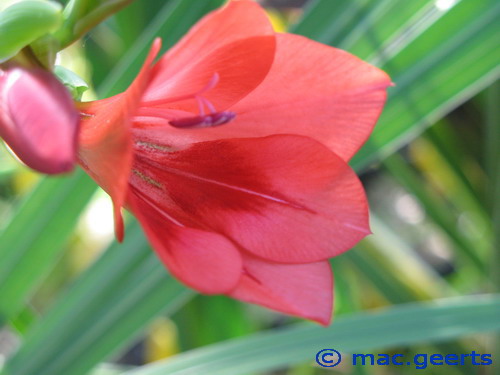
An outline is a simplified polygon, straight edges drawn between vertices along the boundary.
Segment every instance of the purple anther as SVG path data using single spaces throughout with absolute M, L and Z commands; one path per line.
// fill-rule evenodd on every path
M 236 115 L 234 112 L 228 111 L 221 112 L 217 112 L 207 115 L 188 117 L 169 121 L 169 124 L 175 127 L 180 128 L 199 128 L 212 127 L 222 125 L 228 123 L 234 119 Z

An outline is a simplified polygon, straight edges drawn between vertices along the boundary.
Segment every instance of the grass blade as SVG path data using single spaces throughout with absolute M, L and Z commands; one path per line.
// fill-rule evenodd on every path
M 462 297 L 437 303 L 423 303 L 403 305 L 377 312 L 366 312 L 338 319 L 328 328 L 303 324 L 274 332 L 260 333 L 250 337 L 213 345 L 179 355 L 169 360 L 127 372 L 123 375 L 192 375 L 196 374 L 213 375 L 236 375 L 245 374 L 255 371 L 266 371 L 302 362 L 313 362 L 317 352 L 324 348 L 334 348 L 345 353 L 356 353 L 368 351 L 375 347 L 376 349 L 390 348 L 418 343 L 441 342 L 480 332 L 492 332 L 500 330 L 500 296 L 486 296 Z
M 0 313 L 8 318 L 12 317 L 20 311 L 25 300 L 37 283 L 49 270 L 59 256 L 69 238 L 81 212 L 94 192 L 96 187 L 94 183 L 83 172 L 79 171 L 69 177 L 53 178 L 44 178 L 20 206 L 11 221 L 0 235 L 0 257 L 2 261 L 0 265 Z

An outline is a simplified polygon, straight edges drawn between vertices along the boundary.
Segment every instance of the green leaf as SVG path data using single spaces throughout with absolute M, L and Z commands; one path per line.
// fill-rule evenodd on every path
M 359 0 L 355 1 L 347 0 L 340 0 L 336 1 L 326 0 L 317 0 L 311 1 L 305 10 L 302 19 L 290 28 L 290 32 L 303 35 L 326 44 L 334 44 L 331 36 L 338 35 L 344 35 L 354 29 L 356 25 L 356 19 L 360 12 L 369 12 L 368 7 L 375 5 L 368 0 Z
M 496 81 L 488 91 L 487 114 L 487 131 L 485 135 L 487 170 L 489 178 L 489 198 L 490 208 L 493 230 L 493 235 L 491 253 L 491 273 L 495 286 L 495 291 L 500 291 L 500 272 L 497 271 L 500 267 L 500 239 L 500 141 L 500 110 L 498 105 L 500 98 L 500 83 Z
M 89 87 L 87 83 L 80 77 L 77 74 L 62 66 L 58 65 L 54 67 L 54 73 L 57 77 L 64 85 L 70 92 L 74 100 L 80 101 L 83 94 Z
M 23 48 L 44 35 L 56 30 L 60 25 L 62 21 L 62 7 L 57 3 L 49 1 L 24 1 L 16 3 L 0 12 L 0 63 L 14 56 Z
M 484 262 L 478 254 L 475 244 L 468 239 L 462 232 L 456 229 L 456 219 L 440 196 L 434 194 L 426 188 L 419 176 L 410 168 L 400 155 L 396 153 L 384 160 L 384 165 L 406 190 L 414 195 L 425 208 L 427 214 L 449 237 L 453 242 L 456 248 L 463 256 L 466 261 L 476 268 L 476 271 L 483 272 L 486 268 Z
M 25 306 L 15 318 L 10 319 L 10 325 L 15 328 L 17 332 L 23 335 L 25 334 L 38 318 L 39 314 L 30 307 L 32 306 Z M 0 326 L 2 325 L 0 321 Z
M 376 256 L 373 251 L 367 250 L 365 256 L 374 258 L 372 265 L 376 267 L 377 262 L 380 262 L 381 258 L 385 264 L 379 266 L 383 274 L 391 273 L 392 277 L 387 275 L 381 277 L 392 279 L 393 287 L 397 286 L 397 280 L 399 277 L 399 283 L 405 282 L 407 286 L 413 285 L 413 294 L 419 295 L 423 298 L 435 298 L 454 295 L 456 292 L 440 277 L 436 270 L 423 261 L 419 255 L 400 237 L 398 233 L 385 224 L 375 213 L 371 213 L 370 221 L 372 229 L 375 234 L 365 239 L 366 243 L 377 248 Z M 407 267 L 408 263 L 412 265 L 412 268 Z
M 374 348 L 380 350 L 410 345 L 417 343 L 443 342 L 476 333 L 500 331 L 500 295 L 492 296 L 474 296 L 442 300 L 438 303 L 417 303 L 399 306 L 375 312 L 365 312 L 345 317 L 338 317 L 329 328 L 304 324 L 282 329 L 278 331 L 264 332 L 251 336 L 212 345 L 188 352 L 164 361 L 124 373 L 124 375 L 189 375 L 193 374 L 214 375 L 237 375 L 260 371 L 268 371 L 298 363 L 314 361 L 317 352 L 325 348 L 333 348 L 344 353 L 368 352 Z
M 127 230 L 126 241 L 122 244 L 113 244 L 95 264 L 87 270 L 32 329 L 25 337 L 25 344 L 6 365 L 7 374 L 28 374 L 45 375 L 68 374 L 74 375 L 84 374 L 103 359 L 128 345 L 154 317 L 160 313 L 172 313 L 190 297 L 192 293 L 168 275 L 165 269 L 156 256 L 145 243 L 140 227 L 135 224 Z
M 491 279 L 493 284 L 493 289 L 496 293 L 500 291 L 500 254 L 500 162 L 500 110 L 498 106 L 500 98 L 500 84 L 497 80 L 487 92 L 487 102 L 486 106 L 487 114 L 487 130 L 485 135 L 487 168 L 489 179 L 489 201 L 493 233 L 493 237 L 491 243 L 490 270 Z M 493 347 L 495 348 L 492 354 L 494 358 L 500 358 L 500 334 L 494 340 Z M 496 367 L 499 366 L 497 361 Z
M 123 366 L 111 364 L 106 364 L 98 366 L 93 372 L 92 370 L 91 375 L 118 375 L 124 372 L 125 372 L 126 369 L 129 369 L 133 366 Z
M 8 318 L 16 315 L 22 308 L 25 300 L 40 279 L 48 272 L 59 256 L 61 250 L 68 240 L 81 212 L 95 190 L 95 184 L 83 172 L 77 171 L 70 177 L 48 177 L 42 180 L 39 184 L 20 206 L 14 215 L 11 221 L 0 235 L 0 257 L 2 261 L 0 265 L 0 314 Z
M 497 20 L 500 15 L 500 3 L 494 0 L 461 1 L 436 21 L 416 38 L 410 34 L 408 45 L 397 48 L 401 51 L 385 62 L 383 67 L 391 76 L 396 86 L 388 91 L 391 95 L 375 130 L 367 143 L 353 159 L 351 164 L 358 170 L 377 159 L 386 156 L 412 139 L 429 125 L 478 92 L 499 75 L 498 62 L 500 58 L 500 51 L 497 47 L 499 35 L 497 24 Z M 404 40 L 406 27 L 398 32 Z M 373 37 L 373 33 L 366 37 Z
M 91 29 L 107 18 L 132 2 L 134 0 L 102 0 L 98 1 L 92 0 L 71 0 L 64 9 L 64 24 L 54 33 L 54 37 L 59 41 L 60 50 L 64 48 L 80 38 Z
M 144 31 L 127 53 L 118 63 L 103 83 L 99 85 L 98 90 L 99 96 L 103 97 L 124 91 L 140 69 L 153 41 L 157 37 L 161 37 L 163 41 L 162 46 L 162 52 L 170 47 L 188 31 L 190 26 L 194 24 L 201 16 L 221 5 L 225 0 L 210 0 L 200 1 L 176 0 L 167 3 Z

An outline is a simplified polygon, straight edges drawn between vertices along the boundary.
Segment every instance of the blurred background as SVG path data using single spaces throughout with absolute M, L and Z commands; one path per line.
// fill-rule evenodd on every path
M 262 0 L 277 30 L 293 32 L 348 51 L 386 70 L 395 83 L 372 138 L 351 163 L 362 179 L 370 200 L 372 233 L 354 249 L 331 260 L 335 275 L 335 322 L 328 330 L 222 296 L 208 297 L 193 293 L 169 277 L 152 253 L 135 221 L 129 216 L 125 243 L 118 246 L 114 241 L 110 199 L 80 171 L 66 177 L 41 177 L 16 162 L 2 145 L 0 149 L 0 364 L 7 363 L 5 375 L 22 375 L 137 374 L 251 374 L 296 375 L 347 374 L 415 374 L 415 366 L 353 366 L 347 362 L 327 371 L 314 363 L 314 354 L 328 343 L 347 352 L 396 353 L 490 353 L 499 362 L 500 301 L 497 294 L 500 288 L 500 129 L 499 119 L 500 3 L 496 0 Z M 137 0 L 60 54 L 58 63 L 78 73 L 93 85 L 86 99 L 107 97 L 126 88 L 137 72 L 153 37 L 162 36 L 165 49 L 174 44 L 201 16 L 225 2 L 221 0 Z M 462 366 L 428 366 L 427 374 L 498 374 L 492 366 L 473 366 L 470 361 Z M 134 370 L 138 366 L 180 354 L 165 365 Z M 259 352 L 256 348 L 267 343 L 277 353 Z M 345 331 L 345 338 L 336 328 L 337 322 Z

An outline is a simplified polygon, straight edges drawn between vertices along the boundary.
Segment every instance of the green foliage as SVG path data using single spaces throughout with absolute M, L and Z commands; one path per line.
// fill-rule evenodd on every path
M 333 346 L 346 352 L 393 350 L 416 352 L 466 353 L 478 349 L 491 352 L 492 348 L 472 334 L 499 331 L 500 297 L 496 295 L 477 297 L 466 296 L 472 293 L 498 292 L 499 205 L 498 151 L 500 147 L 498 119 L 498 51 L 500 4 L 494 0 L 448 2 L 388 0 L 310 0 L 301 18 L 291 27 L 291 31 L 347 50 L 384 68 L 391 76 L 396 86 L 390 89 L 388 103 L 370 140 L 351 163 L 358 172 L 373 167 L 365 181 L 372 206 L 372 231 L 376 233 L 353 250 L 331 260 L 336 274 L 337 318 L 329 329 L 300 323 L 278 330 L 268 328 L 284 323 L 275 315 L 219 298 L 200 299 L 169 276 L 149 248 L 136 222 L 129 225 L 124 245 L 112 244 L 67 286 L 61 285 L 51 300 L 35 304 L 37 293 L 62 254 L 74 252 L 75 227 L 95 191 L 95 184 L 81 172 L 65 177 L 43 179 L 20 203 L 14 202 L 15 180 L 25 173 L 0 160 L 0 218 L 8 218 L 0 228 L 0 322 L 18 332 L 22 344 L 7 360 L 2 375 L 81 375 L 93 369 L 102 374 L 152 375 L 157 374 L 237 374 L 258 373 L 292 366 L 288 375 L 319 375 L 321 370 L 310 365 L 319 349 Z M 173 45 L 202 15 L 222 4 L 223 0 L 150 0 L 147 6 L 138 1 L 94 30 L 86 42 L 86 51 L 100 98 L 123 91 L 136 75 L 154 37 L 162 35 L 165 49 Z M 180 330 L 178 344 L 186 352 L 163 363 L 130 370 L 101 365 L 103 361 L 111 361 L 148 330 L 149 324 L 157 316 L 169 316 Z M 57 36 L 62 40 L 71 41 L 106 13 L 93 12 L 105 6 L 122 6 L 126 2 L 71 1 L 66 10 L 66 32 Z M 421 217 L 408 224 L 401 214 L 394 214 L 402 201 L 405 216 L 418 209 Z M 75 20 L 83 14 L 93 14 L 86 26 L 75 30 Z M 470 373 L 478 368 L 450 368 L 450 374 Z M 371 369 L 352 369 L 352 374 L 372 374 Z M 432 252 L 434 241 L 441 242 L 442 253 Z M 386 309 L 373 313 L 364 311 L 382 306 Z M 196 346 L 215 342 L 195 351 Z M 400 370 L 411 375 L 411 368 Z
M 145 244 L 139 227 L 135 225 L 127 231 L 127 241 L 122 245 L 114 244 L 97 262 L 93 264 L 47 313 L 26 335 L 26 345 L 12 358 L 7 367 L 7 373 L 45 375 L 54 374 L 84 374 L 108 355 L 114 353 L 135 338 L 140 329 L 156 315 L 163 312 L 173 313 L 192 293 L 169 276 L 161 264 Z
M 83 172 L 79 171 L 70 177 L 46 178 L 40 182 L 30 195 L 16 209 L 16 213 L 6 227 L 0 234 L 0 256 L 2 260 L 0 267 L 0 315 L 12 318 L 21 311 L 26 298 L 40 280 L 51 268 L 70 237 L 79 215 L 95 190 L 95 184 Z
M 255 335 L 210 346 L 189 352 L 172 360 L 123 373 L 126 375 L 186 375 L 196 373 L 207 375 L 242 375 L 258 371 L 274 369 L 297 363 L 311 361 L 319 350 L 332 347 L 345 353 L 367 352 L 375 347 L 379 349 L 391 348 L 402 343 L 406 345 L 426 341 L 442 341 L 472 333 L 500 330 L 500 296 L 492 297 L 470 297 L 444 301 L 438 305 L 427 303 L 423 304 L 403 305 L 385 311 L 354 314 L 348 317 L 340 318 L 328 328 L 303 324 L 272 332 L 262 332 Z
M 16 55 L 20 50 L 41 37 L 56 30 L 62 24 L 62 8 L 58 3 L 46 1 L 22 1 L 24 2 L 16 3 L 0 12 L 0 63 Z
M 54 36 L 59 43 L 61 49 L 66 47 L 81 37 L 92 28 L 114 13 L 131 3 L 134 0 L 70 0 L 64 10 L 64 22 L 61 28 L 56 31 Z
M 83 94 L 89 88 L 86 82 L 80 77 L 73 72 L 68 69 L 58 65 L 54 67 L 54 73 L 58 78 L 65 86 L 71 94 L 74 100 L 80 101 Z

